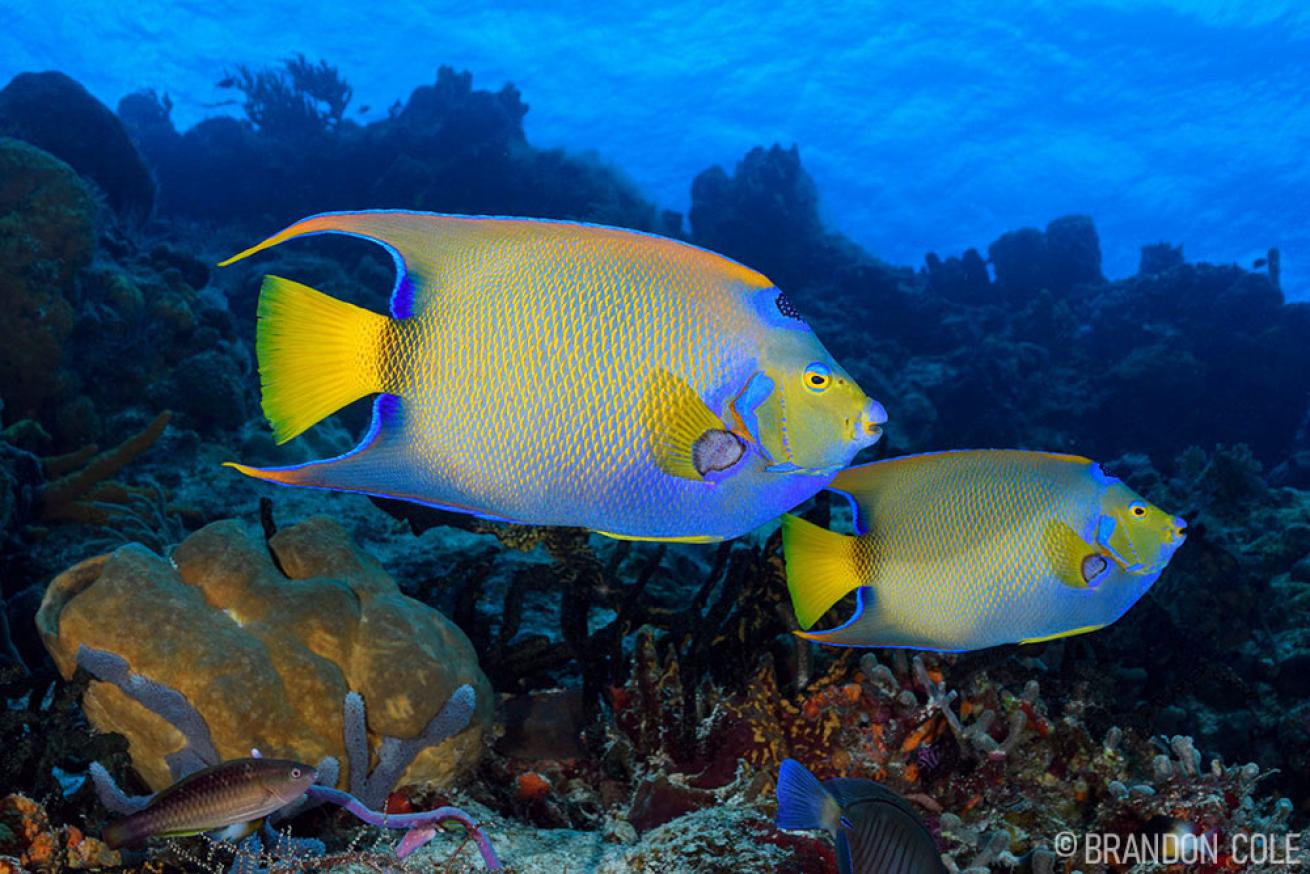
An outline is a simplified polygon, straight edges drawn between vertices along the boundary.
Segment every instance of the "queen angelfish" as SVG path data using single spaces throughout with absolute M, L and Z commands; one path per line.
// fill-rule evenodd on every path
M 224 263 L 230 263 L 299 236 L 337 232 L 376 241 L 392 252 L 398 272 L 389 317 L 370 312 L 285 279 L 266 277 L 258 308 L 257 344 L 264 411 L 282 443 L 359 397 L 376 395 L 372 426 L 360 446 L 338 458 L 270 469 L 232 465 L 247 475 L 282 484 L 343 490 L 406 500 L 502 521 L 584 527 L 623 538 L 710 541 L 738 536 L 809 498 L 879 436 L 887 415 L 832 358 L 781 292 L 764 276 L 724 257 L 670 239 L 614 228 L 544 220 L 460 217 L 408 212 L 322 214 L 302 221 Z
M 840 874 L 946 874 L 934 837 L 911 806 L 897 794 L 872 780 L 839 778 L 820 781 L 800 763 L 787 758 L 781 764 L 777 784 L 777 827 L 788 830 L 825 828 L 833 835 Z
M 824 644 L 951 651 L 974 650 L 1008 643 L 1041 641 L 1096 630 L 1116 621 L 1152 586 L 1185 538 L 1186 522 L 1151 505 L 1092 461 L 1077 456 L 1006 450 L 969 450 L 915 455 L 846 469 L 830 485 L 852 501 L 857 537 L 835 533 L 795 517 L 784 517 L 783 530 L 789 588 L 799 624 L 806 630 L 852 589 L 858 589 L 855 613 L 840 627 L 800 635 Z

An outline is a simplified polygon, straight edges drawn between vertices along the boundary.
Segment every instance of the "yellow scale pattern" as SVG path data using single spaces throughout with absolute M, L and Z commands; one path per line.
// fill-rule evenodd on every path
M 642 505 L 659 514 L 692 502 L 688 498 L 708 485 L 670 477 L 654 467 L 638 409 L 653 374 L 662 368 L 682 378 L 718 414 L 757 368 L 750 350 L 759 348 L 758 319 L 749 312 L 747 295 L 769 284 L 764 278 L 729 261 L 689 247 L 615 230 L 543 223 L 486 220 L 503 225 L 496 237 L 440 253 L 410 269 L 418 286 L 414 317 L 395 324 L 391 358 L 384 367 L 383 389 L 401 396 L 409 459 L 453 504 L 502 508 L 506 516 L 542 518 L 543 505 L 558 507 L 564 519 L 573 506 Z
M 877 484 L 837 480 L 833 488 L 858 490 L 869 531 L 855 542 L 855 558 L 861 579 L 872 580 L 877 614 L 894 621 L 898 632 L 940 642 L 944 646 L 969 644 L 978 629 L 1001 627 L 1038 628 L 1051 620 L 1051 598 L 1030 596 L 1038 585 L 1051 583 L 1054 570 L 1049 556 L 1059 551 L 1047 522 L 1056 518 L 1081 534 L 1100 509 L 1096 489 L 1088 473 L 1090 463 L 1051 465 L 1052 456 L 1014 452 L 937 454 L 929 461 L 913 456 L 869 466 Z

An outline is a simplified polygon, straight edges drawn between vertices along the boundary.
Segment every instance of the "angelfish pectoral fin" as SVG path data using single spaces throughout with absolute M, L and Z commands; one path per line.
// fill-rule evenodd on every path
M 1097 546 L 1086 541 L 1066 523 L 1057 519 L 1050 519 L 1045 523 L 1042 541 L 1042 547 L 1052 572 L 1065 585 L 1075 589 L 1088 589 L 1109 564 Z
M 724 422 L 713 413 L 697 393 L 682 379 L 666 370 L 658 370 L 653 373 L 647 383 L 641 399 L 640 412 L 643 429 L 648 436 L 650 452 L 657 466 L 667 474 L 695 481 L 703 481 L 707 474 L 728 470 L 736 464 L 745 453 L 746 446 L 740 437 L 726 428 Z

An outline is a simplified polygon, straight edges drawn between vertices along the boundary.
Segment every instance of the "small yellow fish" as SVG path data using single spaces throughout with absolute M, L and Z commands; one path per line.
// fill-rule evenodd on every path
M 1116 621 L 1151 587 L 1185 537 L 1186 522 L 1153 506 L 1087 458 L 1010 450 L 969 450 L 910 456 L 846 469 L 829 486 L 852 500 L 858 537 L 831 532 L 791 515 L 783 518 L 783 535 L 789 587 L 799 623 L 807 630 L 843 596 L 858 587 L 856 613 L 839 628 L 799 635 L 825 644 L 965 651 L 1016 642 L 1036 642 L 1094 630 Z
M 245 836 L 266 816 L 299 799 L 316 780 L 316 770 L 311 766 L 292 761 L 260 758 L 229 760 L 190 775 L 158 793 L 145 808 L 105 827 L 102 837 L 111 849 L 139 842 L 149 837 L 178 837 L 237 827 L 238 831 L 227 837 Z
M 380 242 L 393 254 L 398 270 L 390 317 L 375 314 L 285 279 L 266 277 L 260 299 L 257 344 L 264 408 L 279 442 L 287 441 L 353 400 L 377 394 L 372 429 L 357 448 L 338 458 L 270 470 L 233 465 L 247 475 L 282 484 L 353 491 L 406 500 L 503 521 L 585 527 L 618 537 L 707 541 L 738 536 L 788 510 L 823 488 L 857 451 L 877 440 L 887 414 L 835 362 L 778 288 L 762 275 L 719 255 L 677 241 L 615 228 L 531 219 L 476 218 L 405 212 L 321 214 L 304 220 L 224 263 L 230 263 L 299 236 L 337 232 Z

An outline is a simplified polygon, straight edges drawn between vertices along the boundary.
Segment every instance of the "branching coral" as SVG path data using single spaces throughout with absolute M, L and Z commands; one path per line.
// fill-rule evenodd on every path
M 396 783 L 418 754 L 466 728 L 473 715 L 476 701 L 472 686 L 460 686 L 420 735 L 412 739 L 382 738 L 376 767 L 369 771 L 370 755 L 362 696 L 352 690 L 345 698 L 344 741 L 349 758 L 352 794 L 335 789 L 340 764 L 332 757 L 323 758 L 317 766 L 319 785 L 312 786 L 302 798 L 278 812 L 281 819 L 294 816 L 315 802 L 336 804 L 372 826 L 407 830 L 397 854 L 401 859 L 431 839 L 441 824 L 454 821 L 470 831 L 491 871 L 500 867 L 489 841 L 467 815 L 453 807 L 402 815 L 379 812 Z M 187 745 L 168 759 L 175 781 L 221 761 L 204 718 L 178 691 L 130 671 L 127 661 L 116 655 L 82 646 L 78 651 L 77 664 L 102 682 L 112 683 L 125 694 L 165 720 L 183 736 Z M 94 762 L 89 770 L 102 802 L 111 812 L 126 815 L 144 808 L 153 796 L 127 796 L 103 766 Z M 270 844 L 272 856 L 281 862 L 294 861 L 298 855 L 311 855 L 314 848 L 295 841 L 282 848 L 275 842 Z M 247 843 L 237 862 L 262 857 L 263 849 Z
M 279 135 L 301 135 L 325 132 L 338 127 L 354 92 L 336 68 L 321 60 L 316 64 L 309 62 L 302 53 L 283 61 L 283 67 L 253 71 L 242 65 L 219 82 L 220 87 L 238 89 L 244 96 L 243 107 L 249 120 L 259 129 Z
M 370 770 L 371 755 L 368 740 L 364 699 L 357 691 L 348 692 L 344 706 L 343 740 L 350 767 L 350 788 L 366 807 L 381 808 L 419 752 L 438 745 L 467 727 L 475 711 L 476 695 L 471 685 L 460 686 L 418 737 L 403 739 L 383 736 L 379 745 L 377 765 Z M 186 741 L 182 749 L 166 758 L 174 781 L 221 761 L 204 718 L 177 690 L 130 671 L 127 661 L 116 654 L 81 646 L 76 663 L 99 681 L 110 683 L 176 729 Z M 90 771 L 103 804 L 113 812 L 126 814 L 140 809 L 149 798 L 126 796 L 103 766 L 95 763 Z M 337 782 L 340 766 L 335 757 L 325 757 L 316 765 L 320 783 L 330 786 Z M 302 805 L 282 811 L 287 817 L 301 811 Z
M 156 417 L 148 426 L 107 451 L 99 452 L 97 446 L 91 445 L 67 454 L 43 459 L 43 465 L 49 481 L 40 488 L 37 499 L 39 519 L 49 522 L 75 522 L 103 526 L 111 526 L 136 518 L 134 531 L 143 526 L 148 532 L 152 526 L 144 520 L 150 516 L 156 525 L 165 523 L 157 509 L 160 499 L 157 488 L 125 486 L 110 479 L 154 444 L 163 433 L 171 418 L 171 413 L 166 411 Z

